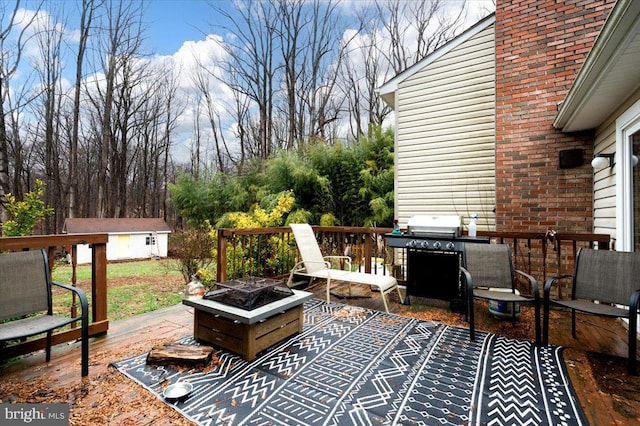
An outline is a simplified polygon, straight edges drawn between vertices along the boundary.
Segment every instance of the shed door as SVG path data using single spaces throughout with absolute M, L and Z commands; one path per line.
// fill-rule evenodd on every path
M 129 258 L 131 257 L 130 252 L 130 236 L 128 235 L 119 235 L 118 238 L 118 246 L 117 257 L 120 259 Z

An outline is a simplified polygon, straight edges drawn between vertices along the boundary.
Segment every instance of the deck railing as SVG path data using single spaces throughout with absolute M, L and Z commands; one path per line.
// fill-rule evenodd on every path
M 92 250 L 91 279 L 90 310 L 91 314 L 89 326 L 89 333 L 91 337 L 107 332 L 109 323 L 107 317 L 107 266 L 106 245 L 108 241 L 108 234 L 76 234 L 74 235 L 60 235 L 13 237 L 0 238 L 0 251 L 19 251 L 35 249 L 46 249 L 48 256 L 50 270 L 53 270 L 57 254 L 67 250 L 71 254 L 72 275 L 70 283 L 64 283 L 75 286 L 76 284 L 77 246 L 81 244 L 89 244 Z M 43 338 L 24 340 L 3 347 L 0 352 L 0 359 L 7 359 L 15 356 L 32 352 L 36 350 L 45 348 L 47 338 Z M 56 344 L 80 339 L 81 331 L 79 324 L 52 335 L 52 343 Z M 73 303 L 70 310 L 75 313 L 76 307 Z
M 218 281 L 247 276 L 285 277 L 299 259 L 294 239 L 289 227 L 273 227 L 271 228 L 239 229 L 219 229 L 218 235 L 217 277 Z M 492 243 L 508 243 L 511 247 L 514 268 L 522 270 L 534 276 L 542 285 L 548 277 L 572 273 L 577 252 L 580 247 L 610 249 L 611 237 L 607 234 L 587 234 L 544 232 L 512 232 L 478 231 L 478 236 L 490 237 Z M 349 254 L 359 270 L 371 273 L 394 275 L 402 285 L 406 281 L 406 250 L 388 247 L 384 238 L 384 234 L 391 232 L 392 228 L 354 227 L 335 227 L 313 226 L 324 255 L 340 255 Z

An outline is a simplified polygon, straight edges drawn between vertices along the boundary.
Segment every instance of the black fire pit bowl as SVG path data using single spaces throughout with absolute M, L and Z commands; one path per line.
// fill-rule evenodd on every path
M 220 303 L 250 311 L 265 305 L 287 297 L 293 295 L 292 290 L 286 286 L 285 281 L 268 278 L 244 277 L 246 278 L 237 279 L 218 283 L 216 289 L 209 292 L 204 295 L 204 299 L 216 301 Z

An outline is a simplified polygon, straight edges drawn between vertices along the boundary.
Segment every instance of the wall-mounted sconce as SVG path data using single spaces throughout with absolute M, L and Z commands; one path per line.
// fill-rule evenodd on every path
M 597 170 L 607 167 L 613 167 L 614 163 L 614 159 L 615 153 L 600 153 L 595 155 L 595 156 L 591 162 L 592 167 Z

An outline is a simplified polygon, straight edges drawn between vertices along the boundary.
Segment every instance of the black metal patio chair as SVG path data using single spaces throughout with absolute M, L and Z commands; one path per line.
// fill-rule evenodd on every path
M 535 309 L 535 338 L 537 347 L 541 345 L 540 324 L 540 297 L 537 282 L 534 277 L 519 270 L 513 269 L 511 259 L 510 248 L 508 244 L 488 244 L 466 243 L 464 247 L 462 274 L 463 283 L 466 287 L 467 309 L 471 340 L 475 340 L 474 298 L 510 303 L 512 307 L 511 312 L 514 327 L 517 319 L 515 305 L 519 303 L 526 303 L 533 304 Z M 531 288 L 532 295 L 521 295 L 516 292 L 516 279 L 517 275 L 527 280 Z
M 81 289 L 57 283 L 51 281 L 50 277 L 47 253 L 43 250 L 35 250 L 4 253 L 0 255 L 0 320 L 4 320 L 0 325 L 0 352 L 6 342 L 46 333 L 46 361 L 50 362 L 53 330 L 79 321 L 81 325 L 81 371 L 82 377 L 88 375 L 89 360 L 88 329 L 88 304 L 86 296 Z M 81 307 L 80 315 L 74 317 L 57 315 L 53 312 L 52 301 L 52 285 L 54 285 L 77 294 Z
M 629 322 L 628 327 L 628 370 L 630 374 L 637 375 L 636 349 L 637 345 L 637 322 L 638 304 L 640 297 L 640 252 L 624 252 L 581 248 L 576 257 L 573 275 L 564 275 L 548 279 L 544 288 L 543 344 L 548 344 L 549 324 L 549 312 L 551 304 L 571 309 L 572 319 L 572 336 L 576 339 L 576 311 L 607 317 L 620 318 L 627 318 Z M 572 278 L 571 300 L 551 299 L 550 295 L 552 286 L 565 278 Z

